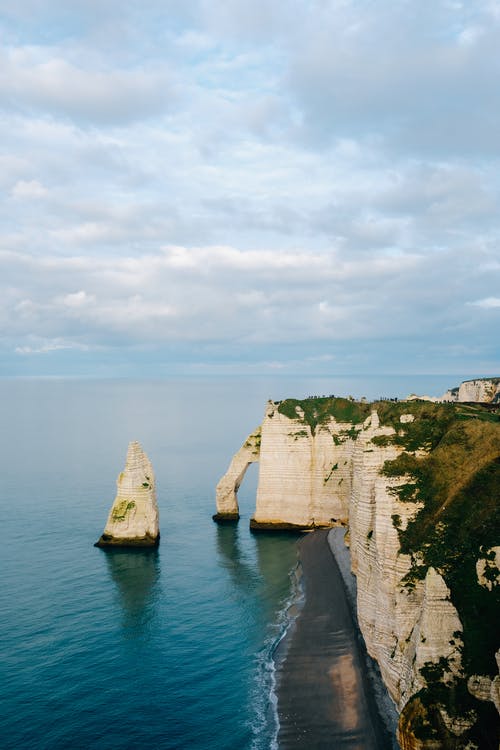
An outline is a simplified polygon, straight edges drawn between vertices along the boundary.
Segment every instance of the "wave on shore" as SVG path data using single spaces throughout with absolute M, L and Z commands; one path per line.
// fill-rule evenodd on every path
M 279 611 L 276 621 L 271 627 L 271 631 L 258 655 L 258 667 L 254 690 L 254 703 L 256 714 L 251 727 L 253 738 L 251 745 L 251 750 L 278 750 L 278 742 L 279 722 L 277 706 L 276 679 L 277 666 L 283 662 L 286 656 L 287 647 L 294 624 L 305 602 L 305 595 L 302 583 L 302 570 L 299 560 L 290 573 L 291 587 L 290 594 Z

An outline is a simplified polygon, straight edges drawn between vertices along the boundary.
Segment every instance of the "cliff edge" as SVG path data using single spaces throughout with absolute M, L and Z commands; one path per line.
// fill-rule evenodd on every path
M 251 526 L 262 531 L 286 527 L 303 529 L 339 525 L 348 526 L 352 569 L 357 577 L 357 618 L 369 653 L 379 663 L 382 677 L 400 714 L 398 739 L 402 748 L 498 749 L 499 734 L 499 679 L 500 551 L 500 414 L 487 407 L 459 403 L 395 402 L 363 403 L 332 397 L 268 402 L 260 433 L 260 446 L 251 455 L 260 462 L 256 507 Z M 219 483 L 217 505 L 223 510 L 222 487 L 236 489 L 243 476 L 240 463 Z

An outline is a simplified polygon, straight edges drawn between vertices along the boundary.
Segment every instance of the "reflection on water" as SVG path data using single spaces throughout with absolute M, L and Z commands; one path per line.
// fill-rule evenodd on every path
M 276 614 L 290 594 L 290 574 L 297 563 L 297 553 L 296 542 L 303 535 L 293 532 L 275 532 L 271 534 L 252 534 L 235 523 L 217 526 L 217 549 L 221 566 L 230 573 L 231 579 L 244 594 L 251 593 L 258 597 L 258 608 L 265 622 L 272 623 L 276 622 Z M 249 555 L 249 546 L 247 537 L 250 533 L 251 538 L 250 542 L 256 554 Z
M 125 629 L 143 630 L 153 617 L 155 608 L 155 603 L 158 597 L 160 568 L 159 561 L 159 553 L 157 549 L 150 550 L 128 549 L 108 549 L 105 553 L 106 560 L 111 577 L 116 586 L 123 611 L 123 625 Z
M 217 549 L 222 566 L 229 571 L 232 579 L 242 589 L 247 590 L 252 587 L 257 583 L 259 576 L 251 565 L 247 562 L 241 548 L 238 524 L 219 524 L 217 527 Z

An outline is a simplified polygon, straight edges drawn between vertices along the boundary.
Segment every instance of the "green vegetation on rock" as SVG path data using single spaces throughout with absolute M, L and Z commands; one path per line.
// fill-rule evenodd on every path
M 489 548 L 500 545 L 500 406 L 454 402 L 450 403 L 381 401 L 370 404 L 331 396 L 301 400 L 289 399 L 278 404 L 278 412 L 297 422 L 309 425 L 312 433 L 332 418 L 353 426 L 332 437 L 335 445 L 357 437 L 362 424 L 375 408 L 382 426 L 392 427 L 392 434 L 372 437 L 373 445 L 379 447 L 394 445 L 402 451 L 396 459 L 385 462 L 383 475 L 402 482 L 391 489 L 401 502 L 418 504 L 415 514 L 404 529 L 400 514 L 392 514 L 392 522 L 398 532 L 401 552 L 411 557 L 412 566 L 404 582 L 410 589 L 423 579 L 431 565 L 443 576 L 463 627 L 450 644 L 450 649 L 460 649 L 464 675 L 452 678 L 446 661 L 425 665 L 422 671 L 428 685 L 412 698 L 404 709 L 416 735 L 423 739 L 438 740 L 443 748 L 460 748 L 445 726 L 436 706 L 443 705 L 450 716 L 478 716 L 477 722 L 463 735 L 464 742 L 470 740 L 485 748 L 485 737 L 496 737 L 498 732 L 498 716 L 493 704 L 478 701 L 467 691 L 467 677 L 472 674 L 493 676 L 498 673 L 494 656 L 500 645 L 498 625 L 500 609 L 500 587 L 496 580 L 496 569 L 487 567 L 485 576 L 490 586 L 481 585 L 477 579 L 476 561 L 487 558 Z M 413 415 L 413 420 L 401 422 L 401 416 Z
M 344 398 L 330 397 L 311 397 L 303 400 L 289 399 L 279 402 L 278 411 L 289 418 L 309 425 L 313 435 L 317 426 L 323 424 L 333 417 L 338 421 L 356 423 L 363 422 L 370 413 L 371 405 Z M 296 412 L 298 406 L 304 413 L 303 420 Z
M 491 590 L 478 583 L 476 561 L 486 555 L 488 549 L 500 543 L 500 424 L 496 415 L 488 414 L 489 419 L 475 418 L 476 409 L 468 420 L 460 409 L 449 417 L 446 413 L 439 415 L 429 441 L 433 446 L 421 457 L 403 452 L 396 460 L 386 462 L 383 472 L 388 476 L 405 475 L 411 479 L 393 489 L 401 501 L 423 503 L 404 531 L 400 526 L 400 517 L 393 515 L 393 524 L 398 530 L 401 552 L 411 556 L 412 566 L 404 581 L 409 588 L 424 578 L 429 567 L 434 567 L 444 578 L 463 627 L 462 642 L 456 645 L 461 651 L 464 676 L 455 679 L 449 684 L 443 682 L 442 663 L 421 670 L 428 686 L 418 694 L 418 700 L 430 709 L 438 703 L 444 706 L 451 716 L 463 715 L 473 710 L 480 718 L 466 736 L 472 740 L 484 741 L 484 733 L 497 733 L 498 717 L 493 706 L 483 705 L 468 693 L 466 676 L 472 674 L 495 675 L 497 671 L 494 655 L 499 646 L 498 619 L 500 611 L 500 586 L 492 584 Z M 414 447 L 419 430 L 412 430 L 412 422 L 408 444 Z M 424 740 L 430 729 L 422 724 L 420 736 L 416 725 L 417 736 Z
M 129 501 L 125 499 L 118 502 L 115 505 L 112 512 L 112 519 L 115 521 L 124 521 L 127 515 L 135 506 L 135 501 Z

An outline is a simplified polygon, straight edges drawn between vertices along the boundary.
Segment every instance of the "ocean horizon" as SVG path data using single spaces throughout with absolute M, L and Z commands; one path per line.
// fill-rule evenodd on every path
M 455 375 L 330 378 L 204 378 L 180 380 L 0 379 L 2 414 L 0 493 L 3 527 L 1 557 L 0 624 L 1 665 L 0 740 L 3 748 L 156 748 L 245 749 L 262 750 L 275 746 L 277 727 L 275 707 L 273 649 L 286 630 L 288 610 L 296 594 L 297 534 L 252 535 L 248 527 L 255 505 L 257 466 L 249 468 L 239 493 L 241 519 L 237 525 L 217 526 L 210 518 L 215 511 L 215 486 L 241 444 L 262 419 L 266 400 L 324 394 L 401 398 L 413 391 L 438 395 L 461 381 Z M 102 550 L 92 547 L 103 529 L 130 440 L 139 440 L 151 460 L 156 474 L 161 540 L 158 550 Z

